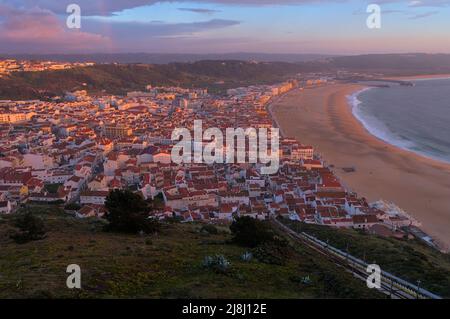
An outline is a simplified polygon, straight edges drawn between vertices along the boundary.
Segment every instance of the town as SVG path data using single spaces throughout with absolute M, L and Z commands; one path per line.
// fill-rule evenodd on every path
M 71 92 L 48 101 L 0 101 L 0 214 L 13 214 L 18 208 L 29 203 L 65 206 L 67 212 L 73 213 L 79 218 L 101 218 L 105 213 L 104 203 L 110 191 L 116 189 L 130 189 L 149 201 L 157 199 L 163 203 L 163 208 L 153 211 L 150 218 L 162 219 L 175 217 L 184 222 L 229 223 L 237 216 L 248 216 L 262 220 L 279 217 L 322 225 L 360 229 L 383 236 L 402 238 L 406 236 L 417 236 L 433 246 L 433 240 L 420 230 L 420 224 L 398 208 L 391 205 L 372 204 L 345 188 L 333 171 L 315 151 L 313 146 L 306 145 L 281 133 L 279 149 L 279 169 L 275 174 L 265 175 L 261 163 L 173 163 L 170 152 L 176 143 L 171 137 L 174 130 L 181 127 L 193 132 L 194 120 L 201 120 L 205 128 L 216 127 L 225 132 L 226 128 L 251 127 L 257 129 L 270 129 L 277 125 L 270 113 L 272 100 L 294 89 L 304 89 L 314 85 L 326 85 L 328 79 L 288 80 L 276 85 L 261 85 L 229 89 L 226 95 L 212 95 L 205 89 L 188 89 L 177 87 L 154 87 L 149 85 L 142 91 L 129 92 L 126 96 L 91 96 L 85 91 Z
M 4 60 L 0 59 L 0 77 L 10 74 L 14 72 L 38 72 L 48 70 L 61 70 L 70 69 L 76 67 L 80 67 L 91 66 L 95 64 L 90 62 L 82 63 L 69 63 L 65 62 L 45 61 L 32 61 L 26 60 L 6 59 Z

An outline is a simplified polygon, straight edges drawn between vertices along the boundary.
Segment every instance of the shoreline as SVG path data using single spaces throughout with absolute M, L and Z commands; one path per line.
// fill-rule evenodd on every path
M 328 165 L 334 164 L 336 174 L 348 189 L 359 193 L 371 202 L 382 199 L 394 203 L 420 222 L 424 231 L 431 235 L 441 247 L 447 250 L 450 246 L 450 210 L 450 164 L 429 158 L 391 144 L 371 134 L 363 124 L 355 117 L 348 97 L 366 88 L 366 86 L 357 84 L 331 84 L 325 86 L 303 90 L 294 90 L 272 103 L 269 107 L 274 120 L 283 132 L 298 139 L 301 143 L 313 145 Z M 356 166 L 356 173 L 345 173 L 340 168 Z
M 402 76 L 386 77 L 386 79 L 399 80 L 403 80 L 408 81 L 408 80 L 412 81 L 417 80 L 431 80 L 444 79 L 448 79 L 450 78 L 450 74 L 444 74 L 438 74 L 422 75 Z
M 401 145 L 402 141 L 396 141 L 392 139 L 389 139 L 389 135 L 384 132 L 378 132 L 376 128 L 372 126 L 364 120 L 362 115 L 358 113 L 358 107 L 361 102 L 358 97 L 363 93 L 369 90 L 378 89 L 375 87 L 366 86 L 360 90 L 353 92 L 347 96 L 348 103 L 352 113 L 356 120 L 364 127 L 367 132 L 379 140 L 383 142 L 413 154 L 424 158 L 425 159 L 432 160 L 443 164 L 450 165 L 450 161 L 436 157 L 425 152 L 417 151 L 411 149 L 404 145 Z M 429 78 L 421 80 L 433 80 L 440 79 L 442 78 Z M 450 79 L 450 75 L 448 78 Z

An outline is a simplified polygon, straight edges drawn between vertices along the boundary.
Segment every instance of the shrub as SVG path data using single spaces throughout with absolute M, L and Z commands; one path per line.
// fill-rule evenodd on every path
M 312 281 L 309 275 L 305 276 L 293 276 L 289 278 L 292 282 L 299 283 L 297 284 L 307 285 L 311 284 Z
M 184 219 L 180 216 L 173 216 L 171 217 L 166 217 L 164 221 L 166 221 L 164 222 L 170 224 L 174 224 L 181 223 L 183 220 Z
M 254 249 L 254 256 L 261 262 L 269 264 L 278 265 L 285 265 L 286 261 L 292 254 L 292 250 L 286 242 L 278 239 L 274 239 L 274 241 L 265 243 L 259 246 Z
M 44 239 L 46 236 L 46 232 L 44 224 L 41 218 L 35 216 L 30 212 L 26 212 L 17 216 L 14 222 L 14 226 L 19 229 L 15 233 L 11 235 L 11 238 L 15 240 L 19 244 L 26 243 L 32 241 Z
M 203 226 L 202 226 L 200 230 L 200 232 L 204 233 L 213 234 L 218 234 L 218 232 L 217 228 L 213 225 L 208 224 Z
M 64 209 L 67 210 L 72 210 L 77 211 L 81 209 L 81 206 L 75 203 L 70 203 L 66 205 L 65 205 Z
M 233 235 L 233 241 L 238 244 L 247 247 L 255 247 L 263 243 L 273 240 L 273 235 L 269 228 L 262 222 L 256 219 L 245 216 L 247 217 L 236 218 L 230 227 L 230 229 Z
M 115 190 L 110 193 L 106 199 L 105 205 L 107 212 L 105 216 L 109 223 L 105 229 L 109 231 L 112 231 L 128 233 L 137 233 L 142 232 L 148 234 L 158 232 L 160 228 L 160 224 L 159 221 L 149 218 L 150 209 L 145 201 L 138 195 L 128 190 Z

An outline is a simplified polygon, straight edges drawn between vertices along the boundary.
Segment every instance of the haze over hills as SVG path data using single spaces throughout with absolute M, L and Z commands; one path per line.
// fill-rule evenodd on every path
M 437 72 L 450 69 L 450 54 L 431 54 L 423 53 L 389 54 L 339 55 L 313 54 L 295 54 L 247 53 L 202 54 L 174 54 L 144 53 L 123 53 L 73 54 L 0 54 L 0 59 L 11 58 L 22 60 L 48 60 L 64 62 L 93 62 L 101 64 L 119 63 L 120 64 L 158 64 L 181 63 L 193 63 L 203 61 L 247 61 L 270 62 L 280 62 L 302 64 L 321 63 L 326 62 L 329 68 L 340 68 L 357 70 L 384 70 L 385 72 L 410 70 L 412 72 Z
M 310 61 L 333 57 L 332 55 L 316 54 L 285 54 L 255 53 L 240 53 L 211 54 L 169 54 L 151 53 L 120 53 L 76 54 L 19 54 L 15 55 L 7 54 L 0 54 L 0 58 L 12 58 L 28 60 L 47 60 L 67 62 L 84 62 L 107 63 L 126 63 L 164 64 L 177 62 L 182 63 L 195 62 L 205 60 L 232 60 L 270 62 L 287 62 L 292 63 Z
M 170 85 L 185 87 L 204 87 L 216 92 L 222 92 L 227 89 L 242 86 L 262 84 L 272 84 L 283 81 L 300 73 L 318 72 L 334 75 L 339 71 L 378 73 L 391 76 L 434 74 L 450 74 L 450 54 L 380 54 L 376 55 L 345 56 L 322 58 L 294 63 L 284 62 L 265 62 L 230 60 L 205 60 L 192 62 L 160 64 L 136 63 L 102 63 L 94 66 L 54 71 L 32 72 L 15 72 L 6 77 L 0 78 L 0 99 L 31 99 L 44 98 L 62 94 L 67 91 L 86 89 L 91 93 L 124 94 L 129 91 L 136 90 L 142 90 L 149 84 L 156 86 Z M 70 56 L 73 61 L 83 62 L 75 56 Z M 134 61 L 139 61 L 138 54 L 134 56 Z M 85 55 L 86 62 L 92 56 Z M 123 55 L 124 59 L 133 55 Z M 114 55 L 104 57 L 113 59 Z
M 414 53 L 410 54 L 372 54 L 353 56 L 340 56 L 329 59 L 331 65 L 335 68 L 342 68 L 348 70 L 356 70 L 375 71 L 383 73 L 419 74 L 428 73 L 433 74 L 450 72 L 450 54 L 435 54 Z

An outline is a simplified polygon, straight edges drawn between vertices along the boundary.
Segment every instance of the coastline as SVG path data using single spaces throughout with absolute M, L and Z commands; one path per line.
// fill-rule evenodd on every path
M 296 137 L 301 143 L 313 145 L 326 162 L 335 166 L 335 172 L 343 182 L 347 188 L 365 197 L 371 202 L 381 199 L 393 202 L 423 224 L 422 228 L 433 237 L 440 246 L 447 250 L 450 246 L 450 210 L 450 164 L 428 158 L 388 143 L 371 134 L 353 113 L 349 97 L 368 87 L 356 84 L 333 84 L 310 89 L 292 91 L 273 103 L 269 107 L 274 119 L 286 135 Z M 356 167 L 356 173 L 344 173 L 342 167 Z
M 353 115 L 360 123 L 366 130 L 369 133 L 378 139 L 390 145 L 394 146 L 403 150 L 425 158 L 431 160 L 445 164 L 450 165 L 450 162 L 446 160 L 426 153 L 421 151 L 410 149 L 415 146 L 410 142 L 404 141 L 397 139 L 395 139 L 391 136 L 384 130 L 378 130 L 375 126 L 371 125 L 365 120 L 363 115 L 359 113 L 358 107 L 361 102 L 358 98 L 360 94 L 372 89 L 377 89 L 374 87 L 366 87 L 362 89 L 352 93 L 347 96 L 348 103 Z
M 399 80 L 406 80 L 404 81 L 411 80 L 411 81 L 418 80 L 431 80 L 442 79 L 446 79 L 450 78 L 450 74 L 432 74 L 430 75 L 422 75 L 404 76 L 390 77 L 386 77 L 386 79 Z

